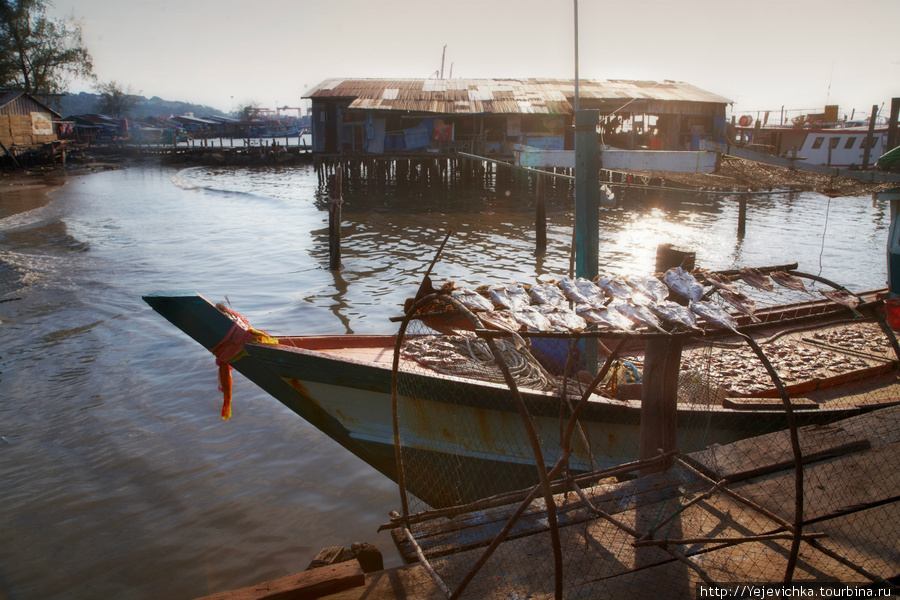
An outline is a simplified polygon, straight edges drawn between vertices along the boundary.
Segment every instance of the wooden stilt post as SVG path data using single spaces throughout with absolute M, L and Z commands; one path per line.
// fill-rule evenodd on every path
M 900 98 L 892 98 L 887 143 L 886 151 L 892 150 L 895 147 L 900 143 L 900 139 L 898 139 L 898 117 L 900 117 Z
M 677 393 L 682 345 L 681 339 L 662 336 L 649 337 L 646 344 L 642 382 L 642 397 L 640 425 L 639 460 L 656 457 L 661 452 L 668 452 L 676 449 L 677 417 Z M 668 463 L 639 469 L 640 476 L 665 470 L 672 465 Z
M 546 194 L 546 177 L 540 174 L 536 176 L 536 211 L 535 215 L 536 241 L 535 256 L 542 256 L 546 253 L 547 243 L 545 198 Z
M 738 218 L 737 237 L 742 240 L 745 236 L 746 226 L 747 199 L 746 195 L 742 195 L 739 200 L 739 213 Z
M 867 170 L 869 166 L 869 161 L 873 144 L 873 140 L 874 130 L 878 108 L 878 105 L 873 105 L 869 123 L 868 133 L 865 139 L 866 146 L 865 146 L 863 158 L 862 170 Z
M 328 196 L 329 202 L 329 268 L 333 271 L 338 271 L 342 268 L 341 261 L 341 215 L 342 193 L 342 169 L 338 168 L 333 175 L 329 176 Z

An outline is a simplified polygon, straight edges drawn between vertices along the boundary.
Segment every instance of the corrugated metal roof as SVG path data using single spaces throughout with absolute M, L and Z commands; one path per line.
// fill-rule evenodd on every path
M 553 79 L 328 79 L 308 91 L 303 97 L 313 99 L 350 99 L 350 108 L 373 110 L 399 110 L 415 112 L 456 113 L 510 113 L 569 114 L 573 113 L 574 80 Z M 579 80 L 579 98 L 582 105 L 587 108 L 640 100 L 690 102 L 713 104 L 730 104 L 730 100 L 686 83 L 670 81 L 594 80 Z
M 33 96 L 21 91 L 0 91 L 0 111 L 4 114 L 13 114 L 26 115 L 32 112 L 48 112 L 57 119 L 61 118 L 61 115 Z

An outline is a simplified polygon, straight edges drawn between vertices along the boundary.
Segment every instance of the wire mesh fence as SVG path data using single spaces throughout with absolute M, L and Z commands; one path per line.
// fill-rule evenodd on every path
M 900 436 L 897 342 L 884 317 L 884 304 L 873 295 L 854 296 L 836 284 L 810 276 L 774 270 L 694 274 L 668 285 L 665 294 L 646 278 L 621 278 L 619 289 L 601 276 L 591 287 L 579 282 L 590 309 L 558 281 L 565 301 L 547 301 L 548 286 L 505 286 L 509 296 L 528 293 L 528 304 L 503 306 L 497 288 L 474 291 L 449 288 L 418 301 L 409 311 L 398 336 L 394 375 L 394 422 L 402 505 L 395 533 L 403 554 L 423 561 L 449 597 L 697 597 L 698 586 L 746 583 L 820 582 L 880 586 L 900 571 L 895 464 Z M 545 327 L 532 313 L 557 313 L 558 323 Z M 622 306 L 668 309 L 642 313 Z

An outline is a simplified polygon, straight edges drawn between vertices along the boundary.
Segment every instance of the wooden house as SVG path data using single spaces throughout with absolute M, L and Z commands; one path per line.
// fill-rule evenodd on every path
M 16 154 L 16 150 L 24 150 L 57 141 L 57 135 L 54 123 L 60 119 L 61 115 L 31 95 L 21 91 L 0 91 L 0 151 L 0 155 L 4 155 L 8 152 Z
M 447 156 L 460 151 L 486 156 L 511 157 L 514 143 L 550 150 L 569 150 L 575 145 L 573 132 L 575 80 L 554 79 L 329 79 L 315 86 L 303 96 L 312 102 L 312 152 L 325 156 L 405 155 L 409 154 Z M 725 108 L 732 101 L 685 83 L 667 81 L 583 80 L 579 82 L 579 108 L 600 110 L 599 142 L 615 147 L 684 150 L 697 150 L 702 139 L 725 138 Z

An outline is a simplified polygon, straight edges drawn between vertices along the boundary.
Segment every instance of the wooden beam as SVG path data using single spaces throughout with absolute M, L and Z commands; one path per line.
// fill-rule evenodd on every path
M 349 561 L 311 570 L 232 591 L 218 593 L 203 597 L 196 600 L 311 600 L 365 585 L 365 575 L 356 561 Z

